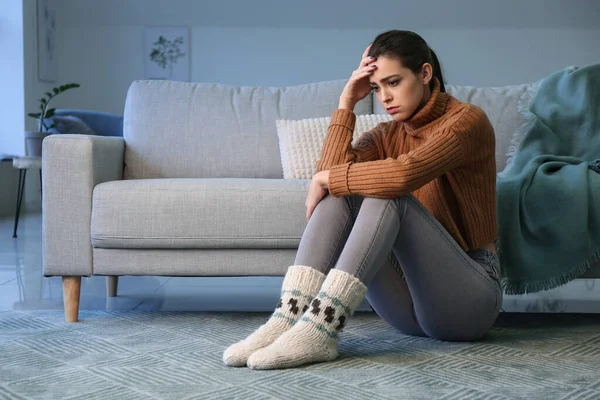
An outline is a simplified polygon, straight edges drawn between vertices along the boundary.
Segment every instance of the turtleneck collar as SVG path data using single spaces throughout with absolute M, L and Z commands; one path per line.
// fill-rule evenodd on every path
M 418 132 L 420 128 L 426 125 L 440 117 L 444 114 L 449 97 L 448 93 L 440 92 L 440 81 L 434 76 L 433 81 L 434 86 L 430 97 L 425 106 L 410 118 L 403 122 L 406 133 L 410 135 L 414 135 Z

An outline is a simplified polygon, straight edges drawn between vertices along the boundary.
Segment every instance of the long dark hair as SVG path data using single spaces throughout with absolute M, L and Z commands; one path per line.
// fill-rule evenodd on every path
M 403 66 L 411 70 L 416 74 L 420 73 L 423 64 L 430 63 L 433 67 L 433 76 L 439 80 L 440 84 L 440 92 L 446 92 L 440 64 L 436 54 L 429 46 L 423 38 L 414 32 L 403 30 L 391 30 L 378 35 L 370 48 L 369 55 L 375 57 L 385 56 L 399 59 Z M 430 86 L 433 87 L 433 79 Z

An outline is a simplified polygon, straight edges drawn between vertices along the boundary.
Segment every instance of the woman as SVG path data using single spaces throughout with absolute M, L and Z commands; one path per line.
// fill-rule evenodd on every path
M 481 338 L 497 319 L 502 300 L 499 265 L 494 242 L 497 236 L 495 192 L 495 141 L 493 129 L 485 113 L 478 107 L 461 102 L 446 93 L 439 63 L 435 54 L 421 37 L 413 32 L 396 30 L 380 34 L 367 49 L 340 96 L 339 108 L 333 113 L 321 154 L 306 200 L 308 224 L 301 240 L 294 265 L 289 268 L 284 279 L 280 302 L 268 321 L 246 339 L 229 347 L 222 356 L 226 364 L 261 369 L 285 368 L 335 359 L 338 355 L 339 334 L 365 295 L 376 313 L 401 333 L 429 337 L 447 341 L 472 341 Z M 354 105 L 373 90 L 378 100 L 394 119 L 364 133 L 353 148 L 351 144 L 355 120 Z

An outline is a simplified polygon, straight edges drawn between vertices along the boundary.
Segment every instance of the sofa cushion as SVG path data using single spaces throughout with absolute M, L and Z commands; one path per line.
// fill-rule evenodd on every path
M 91 240 L 94 248 L 149 248 L 156 249 L 191 248 L 198 249 L 221 248 L 297 248 L 306 224 L 304 203 L 310 182 L 306 180 L 262 179 L 160 179 L 115 181 L 102 183 L 96 186 L 93 193 L 91 228 Z
M 338 80 L 283 87 L 242 87 L 220 84 L 164 81 L 136 81 L 130 86 L 127 96 L 124 115 L 124 135 L 126 143 L 124 179 L 166 178 L 283 178 L 275 121 L 279 119 L 300 119 L 330 116 L 337 107 L 346 80 Z M 355 107 L 356 114 L 372 114 L 372 97 L 368 96 Z
M 496 160 L 497 172 L 501 172 L 505 168 L 511 140 L 517 131 L 526 121 L 525 115 L 528 111 L 528 106 L 538 86 L 538 82 L 527 84 L 498 87 L 481 87 L 450 85 L 446 85 L 447 92 L 461 101 L 479 106 L 485 111 L 495 131 L 496 143 Z M 380 114 L 386 113 L 375 97 L 374 112 Z

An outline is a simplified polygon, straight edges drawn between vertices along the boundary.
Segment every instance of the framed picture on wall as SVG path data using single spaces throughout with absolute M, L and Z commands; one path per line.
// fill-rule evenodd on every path
M 144 79 L 155 79 L 179 81 L 190 81 L 190 36 L 188 27 L 146 27 L 144 30 L 143 48 L 144 54 Z
M 57 80 L 57 74 L 56 31 L 57 26 L 56 19 L 56 10 L 54 0 L 37 0 L 37 33 L 38 77 L 39 81 L 54 82 Z

